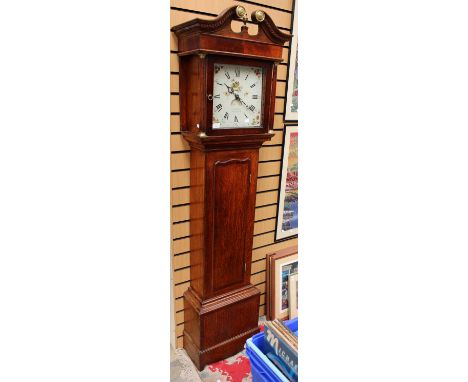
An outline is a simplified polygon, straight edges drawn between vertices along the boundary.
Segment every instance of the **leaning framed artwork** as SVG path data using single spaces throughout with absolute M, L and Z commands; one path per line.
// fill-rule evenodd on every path
M 298 37 L 297 6 L 298 0 L 295 0 L 292 24 L 292 40 L 290 46 L 288 70 L 286 91 L 285 114 L 285 121 L 287 122 L 298 121 Z
M 288 287 L 289 285 L 289 297 L 288 301 L 289 307 L 289 319 L 297 318 L 298 314 L 298 273 L 293 273 L 289 275 Z
M 297 235 L 298 231 L 298 125 L 286 125 L 284 131 L 284 139 L 282 161 L 282 167 L 280 183 L 280 188 L 278 198 L 278 205 L 276 226 L 275 239 L 280 240 Z
M 266 312 L 267 320 L 279 319 L 283 320 L 289 318 L 289 301 L 290 287 L 289 282 L 290 276 L 298 273 L 298 246 L 292 246 L 274 253 L 267 254 L 266 258 L 267 288 L 266 294 L 267 298 L 266 305 Z

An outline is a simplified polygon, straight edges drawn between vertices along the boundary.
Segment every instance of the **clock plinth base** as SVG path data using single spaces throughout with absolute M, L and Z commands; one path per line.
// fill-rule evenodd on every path
M 190 287 L 184 294 L 184 313 L 185 317 L 184 330 L 184 348 L 198 369 L 202 370 L 206 365 L 229 357 L 241 351 L 247 339 L 258 332 L 258 319 L 260 291 L 251 284 L 225 294 L 208 299 L 202 301 L 196 293 Z

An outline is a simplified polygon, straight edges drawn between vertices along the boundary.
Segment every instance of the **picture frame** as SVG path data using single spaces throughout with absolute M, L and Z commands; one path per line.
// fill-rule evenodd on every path
M 297 317 L 298 315 L 298 273 L 294 273 L 289 275 L 289 279 L 288 283 L 289 289 L 288 291 L 289 295 L 288 301 L 289 309 L 289 319 L 293 319 Z
M 298 0 L 295 0 L 293 8 L 294 10 L 292 17 L 292 38 L 289 51 L 287 80 L 286 91 L 286 98 L 284 108 L 285 122 L 298 122 L 298 25 L 297 8 Z
M 274 253 L 268 254 L 266 258 L 267 267 L 266 313 L 267 320 L 272 320 L 277 319 L 284 320 L 289 318 L 289 274 L 298 273 L 298 249 L 297 244 Z
M 284 130 L 283 139 L 283 147 L 281 171 L 280 182 L 280 187 L 278 195 L 278 200 L 277 215 L 275 233 L 275 241 L 287 239 L 298 235 L 298 125 L 286 125 Z

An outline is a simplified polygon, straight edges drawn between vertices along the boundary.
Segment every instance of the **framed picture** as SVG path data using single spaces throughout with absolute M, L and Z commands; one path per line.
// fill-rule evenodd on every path
M 286 92 L 285 113 L 285 122 L 298 121 L 298 45 L 297 8 L 298 0 L 295 0 L 294 5 L 294 12 L 292 18 L 292 33 L 293 35 L 290 46 L 288 71 Z
M 268 254 L 266 258 L 267 266 L 267 272 L 266 311 L 267 320 L 280 319 L 288 319 L 289 315 L 289 278 L 290 274 L 298 274 L 298 246 L 292 246 L 272 254 Z
M 298 125 L 286 125 L 284 131 L 284 138 L 280 187 L 278 199 L 278 205 L 276 227 L 275 239 L 279 240 L 291 237 L 297 235 L 298 231 Z
M 289 287 L 289 297 L 288 301 L 289 305 L 289 319 L 297 318 L 298 314 L 298 273 L 294 273 L 289 275 L 289 279 L 288 283 Z

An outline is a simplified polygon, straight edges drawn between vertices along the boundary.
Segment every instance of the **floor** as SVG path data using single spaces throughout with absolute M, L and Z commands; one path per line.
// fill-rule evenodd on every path
M 171 382 L 202 382 L 197 370 L 186 353 L 184 349 L 176 349 L 174 350 L 171 345 L 171 367 L 170 371 L 171 377 Z
M 200 373 L 196 368 L 188 356 L 184 349 L 173 349 L 171 346 L 171 382 L 223 382 L 227 381 L 232 382 L 251 382 L 250 367 L 248 360 L 245 354 L 245 350 L 223 361 L 207 366 Z M 265 319 L 265 315 L 259 318 L 259 326 Z
M 197 370 L 189 358 L 184 349 L 176 349 L 175 351 L 171 349 L 173 356 L 171 359 L 171 382 L 251 382 L 252 380 L 250 369 L 250 364 L 248 358 L 245 353 L 245 350 L 229 358 L 207 366 L 201 371 Z

